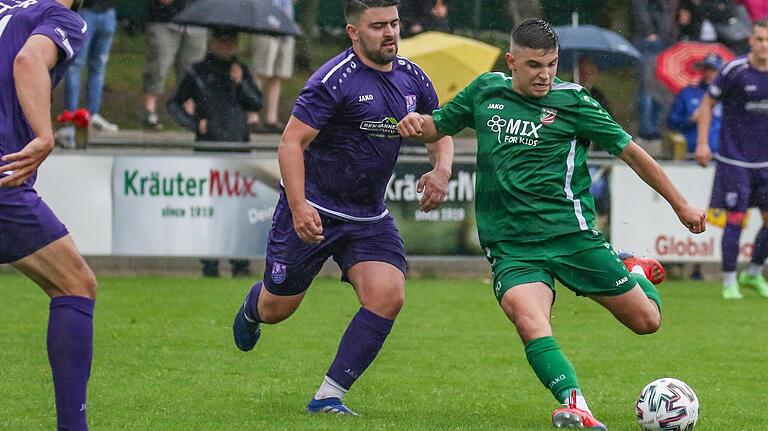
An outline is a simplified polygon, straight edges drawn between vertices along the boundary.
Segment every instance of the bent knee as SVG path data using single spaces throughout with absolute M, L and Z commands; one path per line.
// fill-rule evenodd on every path
M 652 334 L 658 331 L 661 325 L 661 316 L 657 313 L 649 313 L 646 315 L 641 317 L 641 318 L 634 322 L 630 329 L 634 332 L 639 335 L 647 335 Z
M 404 289 L 391 289 L 385 293 L 377 294 L 376 296 L 360 302 L 362 306 L 372 312 L 382 317 L 392 320 L 394 320 L 401 310 L 404 304 Z
M 91 269 L 87 265 L 78 269 L 78 271 L 65 278 L 57 288 L 62 295 L 71 296 L 79 296 L 88 298 L 92 300 L 96 300 L 97 282 L 95 275 Z

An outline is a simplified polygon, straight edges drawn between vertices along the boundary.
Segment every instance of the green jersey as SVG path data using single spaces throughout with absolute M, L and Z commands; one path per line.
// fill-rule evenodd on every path
M 534 241 L 593 228 L 595 216 L 594 200 L 589 190 L 591 182 L 587 164 L 588 141 L 593 141 L 612 154 L 621 153 L 631 138 L 590 95 L 582 86 L 555 78 L 550 92 L 543 98 L 526 97 L 512 91 L 512 78 L 502 73 L 485 73 L 476 79 L 447 104 L 433 113 L 436 128 L 443 134 L 453 135 L 467 127 L 475 129 L 477 134 L 476 212 L 480 242 L 484 247 L 498 241 Z

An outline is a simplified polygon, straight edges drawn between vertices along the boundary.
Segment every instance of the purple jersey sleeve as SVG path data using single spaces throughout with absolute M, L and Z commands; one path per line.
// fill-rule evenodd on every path
M 53 69 L 51 73 L 54 86 L 62 79 L 69 65 L 79 52 L 85 42 L 87 27 L 84 21 L 77 15 L 64 8 L 51 8 L 43 21 L 32 31 L 31 35 L 42 35 L 47 37 L 54 42 L 62 54 L 58 63 Z
M 439 100 L 430 78 L 422 71 L 422 77 L 426 77 L 422 81 L 421 88 L 422 92 L 417 111 L 418 113 L 423 114 L 431 115 L 433 111 L 439 108 Z
M 326 83 L 318 79 L 310 79 L 297 98 L 292 114 L 294 116 L 314 129 L 319 130 L 323 128 L 334 114 L 339 101 L 337 99 L 338 95 L 329 91 Z

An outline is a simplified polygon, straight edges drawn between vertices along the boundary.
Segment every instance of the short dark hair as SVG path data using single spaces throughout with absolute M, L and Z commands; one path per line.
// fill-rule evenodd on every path
M 541 19 L 536 18 L 534 19 L 528 19 L 520 23 L 512 32 L 512 44 L 515 46 L 536 49 L 540 49 L 548 52 L 559 49 L 559 38 L 549 23 Z
M 364 12 L 370 8 L 375 8 L 397 6 L 399 5 L 399 0 L 346 0 L 345 5 L 344 14 L 346 22 L 347 23 L 357 22 Z
M 753 26 L 756 27 L 768 28 L 768 20 L 764 19 L 760 19 L 753 22 Z

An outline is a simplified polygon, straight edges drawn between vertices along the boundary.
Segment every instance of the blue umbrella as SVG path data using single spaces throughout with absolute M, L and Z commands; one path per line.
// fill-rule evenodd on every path
M 591 25 L 582 26 L 559 26 L 554 29 L 559 38 L 560 45 L 559 68 L 564 69 L 576 68 L 578 58 L 584 56 L 591 58 L 597 64 L 600 69 L 606 69 L 621 68 L 633 65 L 640 58 L 640 54 L 634 46 L 622 36 L 612 31 Z

